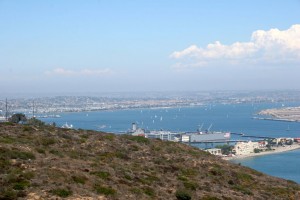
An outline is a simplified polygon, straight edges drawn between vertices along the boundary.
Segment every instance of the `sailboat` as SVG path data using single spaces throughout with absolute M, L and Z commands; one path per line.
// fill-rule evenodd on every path
M 62 128 L 71 129 L 73 128 L 73 125 L 71 123 L 70 125 L 66 122 L 63 126 L 62 124 Z

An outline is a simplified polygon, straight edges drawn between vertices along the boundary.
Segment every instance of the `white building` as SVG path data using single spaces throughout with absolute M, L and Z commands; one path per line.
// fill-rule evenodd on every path
M 208 152 L 209 152 L 209 153 L 214 155 L 221 156 L 222 154 L 221 149 L 217 148 L 213 148 L 209 149 L 204 150 Z
M 233 152 L 235 152 L 235 155 L 244 155 L 252 153 L 254 153 L 254 149 L 259 149 L 259 144 L 258 142 L 254 142 L 250 141 L 248 142 L 237 142 L 237 143 L 234 147 Z
M 165 131 L 150 131 L 149 133 L 145 133 L 145 136 L 146 138 L 157 139 L 172 141 L 174 141 L 178 142 L 180 137 L 180 134 L 175 132 Z
M 188 135 L 182 135 L 181 137 L 181 141 L 184 142 L 190 142 L 190 136 Z

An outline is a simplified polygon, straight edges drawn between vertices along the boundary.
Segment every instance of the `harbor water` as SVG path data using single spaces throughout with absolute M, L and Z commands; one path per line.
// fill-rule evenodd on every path
M 244 103 L 242 104 L 215 104 L 197 107 L 187 107 L 147 109 L 121 110 L 89 112 L 65 113 L 53 113 L 61 115 L 61 118 L 41 118 L 46 122 L 55 122 L 57 126 L 61 126 L 66 123 L 72 124 L 74 128 L 89 129 L 119 134 L 123 134 L 131 127 L 131 123 L 136 122 L 142 128 L 153 130 L 190 131 L 195 131 L 202 126 L 202 131 L 212 125 L 211 130 L 216 131 L 229 131 L 235 133 L 243 133 L 250 136 L 281 137 L 300 137 L 300 122 L 290 122 L 253 119 L 260 110 L 270 108 L 277 108 L 282 107 L 282 103 Z M 292 180 L 300 183 L 300 170 L 298 167 L 300 164 L 300 150 L 293 151 L 276 154 L 241 159 L 231 161 L 258 170 L 267 174 Z M 284 102 L 285 106 L 300 106 L 300 102 L 291 102 L 293 103 Z M 237 139 L 238 136 L 232 135 L 232 139 Z M 251 140 L 252 138 L 243 137 L 243 139 Z

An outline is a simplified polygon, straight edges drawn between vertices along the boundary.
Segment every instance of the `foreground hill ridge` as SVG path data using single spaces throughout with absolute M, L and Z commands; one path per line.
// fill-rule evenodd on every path
M 184 144 L 157 140 L 150 140 L 145 138 L 126 135 L 118 135 L 88 130 L 82 130 L 64 129 L 47 126 L 38 127 L 5 123 L 0 123 L 0 186 L 0 199 L 204 199 L 300 199 L 300 187 L 296 182 L 268 176 L 249 168 L 233 164 L 193 147 Z

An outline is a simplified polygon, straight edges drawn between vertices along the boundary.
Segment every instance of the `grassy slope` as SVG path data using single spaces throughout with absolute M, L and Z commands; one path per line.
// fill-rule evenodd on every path
M 84 130 L 71 130 L 49 127 L 36 127 L 6 124 L 2 123 L 0 127 L 0 186 L 0 199 L 35 199 L 67 198 L 72 199 L 160 199 L 176 199 L 176 195 L 183 198 L 190 196 L 195 199 L 299 199 L 300 186 L 294 182 L 268 176 L 246 167 L 235 165 L 197 149 L 180 143 L 167 142 L 123 135 L 123 136 Z

